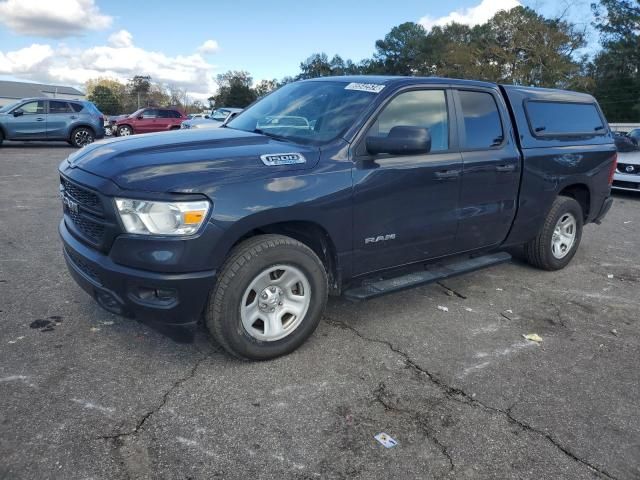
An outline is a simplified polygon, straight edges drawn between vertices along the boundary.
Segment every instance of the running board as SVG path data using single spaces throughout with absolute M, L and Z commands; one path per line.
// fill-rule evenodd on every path
M 364 285 L 345 291 L 343 296 L 348 300 L 356 302 L 370 299 L 376 297 L 432 283 L 462 274 L 468 273 L 488 267 L 508 262 L 512 259 L 511 255 L 505 252 L 491 254 L 467 259 L 442 265 L 437 265 L 431 269 L 408 274 L 401 276 L 387 279 Z

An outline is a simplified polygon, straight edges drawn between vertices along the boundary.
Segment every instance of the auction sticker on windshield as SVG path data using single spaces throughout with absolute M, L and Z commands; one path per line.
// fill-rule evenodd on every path
M 363 83 L 350 83 L 344 88 L 347 90 L 353 90 L 364 91 L 374 93 L 379 93 L 384 87 L 384 85 L 377 84 Z

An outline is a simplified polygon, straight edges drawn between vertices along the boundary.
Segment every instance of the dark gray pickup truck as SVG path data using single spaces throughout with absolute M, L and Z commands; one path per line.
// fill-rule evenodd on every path
M 60 227 L 66 261 L 74 279 L 108 311 L 157 324 L 189 325 L 203 318 L 214 338 L 232 354 L 246 359 L 268 359 L 293 351 L 317 328 L 329 294 L 360 301 L 510 260 L 505 248 L 522 245 L 531 264 L 545 270 L 557 270 L 567 265 L 577 250 L 585 224 L 600 221 L 611 207 L 610 186 L 616 166 L 616 149 L 607 123 L 596 101 L 587 94 L 437 78 L 389 77 L 332 77 L 289 84 L 255 103 L 219 129 L 178 131 L 102 141 L 83 148 L 60 164 L 60 191 L 65 211 Z

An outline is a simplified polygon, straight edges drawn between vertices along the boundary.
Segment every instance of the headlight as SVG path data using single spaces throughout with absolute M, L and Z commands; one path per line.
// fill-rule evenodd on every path
M 137 200 L 116 198 L 115 200 L 119 215 L 127 233 L 154 235 L 190 235 L 196 233 L 204 221 L 210 208 L 210 201 L 199 201 L 172 202 Z

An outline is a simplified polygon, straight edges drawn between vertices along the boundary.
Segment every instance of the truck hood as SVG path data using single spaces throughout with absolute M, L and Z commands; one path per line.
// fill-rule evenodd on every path
M 203 192 L 202 186 L 210 189 L 216 185 L 269 177 L 276 177 L 287 171 L 312 169 L 319 160 L 319 148 L 301 145 L 273 139 L 264 135 L 227 128 L 185 130 L 116 138 L 97 142 L 85 147 L 68 157 L 69 168 L 77 168 L 110 180 L 123 189 L 159 192 Z M 260 156 L 297 153 L 304 159 L 303 163 L 266 165 Z

